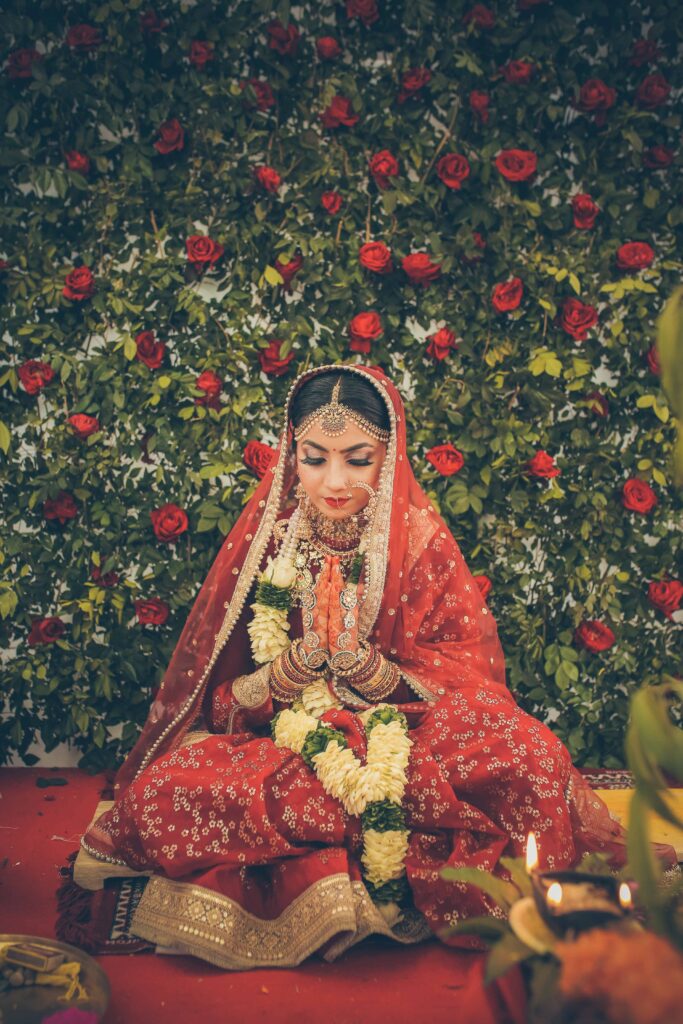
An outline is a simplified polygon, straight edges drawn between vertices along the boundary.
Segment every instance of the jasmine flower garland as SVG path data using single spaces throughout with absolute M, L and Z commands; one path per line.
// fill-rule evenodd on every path
M 320 697 L 320 683 L 306 688 L 294 706 L 276 715 L 271 726 L 275 746 L 289 748 L 302 755 L 307 764 L 314 769 L 326 792 L 341 802 L 347 813 L 361 817 L 364 846 L 361 861 L 367 885 L 373 899 L 380 904 L 395 901 L 405 892 L 405 857 L 410 833 L 405 826 L 405 813 L 402 807 L 411 742 L 405 716 L 385 703 L 360 714 L 368 740 L 366 764 L 362 764 L 348 746 L 343 733 L 320 722 L 318 718 L 327 708 L 318 711 L 318 716 L 307 711 Z M 306 692 L 316 688 L 315 696 Z
M 247 627 L 251 642 L 252 652 L 255 663 L 262 664 L 272 661 L 290 646 L 288 613 L 292 605 L 292 592 L 297 573 L 294 563 L 299 516 L 298 508 L 290 518 L 288 529 L 279 554 L 275 559 L 270 558 L 258 581 L 254 602 L 251 607 L 255 615 Z

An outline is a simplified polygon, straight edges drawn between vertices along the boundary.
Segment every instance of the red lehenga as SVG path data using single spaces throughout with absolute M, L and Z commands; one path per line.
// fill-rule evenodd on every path
M 403 403 L 395 386 L 374 366 L 317 367 L 301 375 L 289 391 L 277 457 L 222 546 L 192 608 L 140 738 L 116 776 L 116 802 L 85 834 L 82 846 L 96 858 L 151 873 L 133 920 L 132 931 L 146 940 L 203 958 L 227 969 L 296 965 L 315 951 L 329 960 L 374 931 L 408 944 L 436 935 L 453 946 L 482 948 L 476 937 L 439 935 L 448 924 L 476 914 L 501 915 L 496 905 L 475 886 L 441 880 L 442 866 L 478 866 L 508 877 L 499 857 L 523 855 L 529 830 L 537 836 L 541 868 L 572 866 L 588 851 L 606 852 L 615 868 L 625 863 L 625 832 L 572 764 L 568 750 L 547 726 L 519 709 L 506 685 L 504 657 L 494 621 L 452 534 L 414 478 L 407 456 Z M 405 864 L 409 900 L 393 918 L 372 900 L 361 876 L 361 823 L 325 792 L 314 771 L 293 751 L 275 746 L 268 727 L 278 702 L 256 712 L 240 708 L 232 694 L 233 681 L 255 671 L 247 632 L 257 575 L 276 548 L 276 522 L 292 515 L 296 479 L 289 422 L 290 399 L 302 381 L 327 368 L 364 375 L 381 393 L 390 415 L 391 435 L 380 482 L 374 530 L 367 553 L 371 574 L 359 611 L 358 632 L 401 668 L 401 683 L 388 699 L 407 714 L 412 742 L 404 805 L 410 837 Z M 339 708 L 325 714 L 362 760 L 366 736 L 354 711 Z M 291 638 L 302 635 L 301 613 L 296 608 L 291 615 Z M 667 867 L 677 863 L 672 847 L 657 850 Z

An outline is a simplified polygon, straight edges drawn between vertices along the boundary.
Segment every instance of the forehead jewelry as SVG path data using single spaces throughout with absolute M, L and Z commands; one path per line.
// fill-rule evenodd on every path
M 321 430 L 326 436 L 335 437 L 344 433 L 347 425 L 346 417 L 350 418 L 367 434 L 376 440 L 388 443 L 391 435 L 390 431 L 382 429 L 370 421 L 355 410 L 344 404 L 339 402 L 339 395 L 341 387 L 341 376 L 334 385 L 331 401 L 306 416 L 294 431 L 295 441 L 301 441 L 314 424 L 319 424 Z

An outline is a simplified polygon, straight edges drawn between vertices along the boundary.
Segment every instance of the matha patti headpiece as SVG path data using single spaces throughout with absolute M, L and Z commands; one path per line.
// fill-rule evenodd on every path
M 294 436 L 297 441 L 301 441 L 315 423 L 319 423 L 322 432 L 326 435 L 332 437 L 342 435 L 346 429 L 346 416 L 350 417 L 365 433 L 379 441 L 388 443 L 391 436 L 390 431 L 382 429 L 370 421 L 355 410 L 344 404 L 339 402 L 339 395 L 341 387 L 341 376 L 334 385 L 331 401 L 308 415 L 302 421 L 294 430 Z

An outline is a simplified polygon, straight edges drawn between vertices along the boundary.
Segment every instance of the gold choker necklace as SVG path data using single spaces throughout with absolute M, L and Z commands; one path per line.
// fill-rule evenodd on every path
M 352 550 L 358 546 L 362 532 L 362 527 L 359 521 L 360 515 L 353 515 L 340 519 L 334 519 L 326 516 L 310 502 L 306 502 L 306 514 L 312 538 L 335 550 L 342 551 Z

